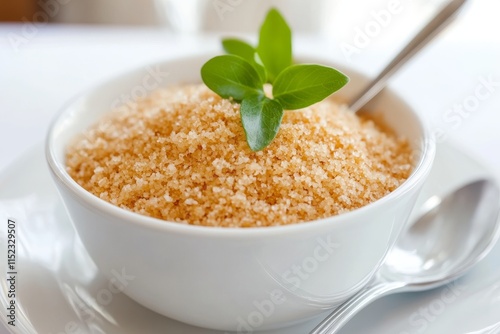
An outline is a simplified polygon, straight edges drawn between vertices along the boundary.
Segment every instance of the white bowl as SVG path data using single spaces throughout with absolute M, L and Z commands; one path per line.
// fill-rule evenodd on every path
M 159 85 L 200 82 L 200 67 L 210 56 L 195 56 L 160 63 L 128 73 L 105 83 L 78 98 L 65 107 L 51 126 L 46 143 L 46 155 L 54 180 L 80 238 L 99 269 L 124 293 L 141 304 L 165 316 L 197 326 L 222 330 L 234 330 L 240 333 L 288 325 L 304 320 L 336 306 L 363 287 L 375 272 L 406 222 L 433 162 L 435 148 L 430 133 L 416 113 L 393 93 L 385 91 L 371 106 L 397 133 L 406 136 L 412 144 L 417 156 L 415 169 L 409 178 L 400 187 L 380 200 L 351 212 L 313 222 L 284 226 L 244 229 L 199 227 L 164 221 L 129 212 L 99 199 L 82 188 L 65 172 L 65 147 L 72 138 L 93 123 L 126 93 L 137 95 L 153 83 L 151 71 L 168 72 L 169 76 L 157 75 Z M 339 94 L 348 99 L 361 89 L 367 80 L 356 72 L 341 68 L 352 80 Z

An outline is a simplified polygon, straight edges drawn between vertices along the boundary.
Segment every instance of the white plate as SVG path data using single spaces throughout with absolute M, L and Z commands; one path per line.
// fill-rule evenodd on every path
M 101 276 L 76 235 L 55 190 L 51 182 L 45 162 L 43 150 L 41 146 L 28 153 L 0 174 L 0 223 L 1 240 L 0 261 L 3 277 L 0 293 L 2 307 L 1 322 L 14 333 L 68 334 L 85 333 L 133 334 L 135 333 L 212 334 L 223 333 L 193 327 L 165 318 L 139 305 L 113 288 L 105 278 Z M 457 334 L 462 333 L 487 334 L 500 333 L 500 245 L 497 245 L 489 256 L 469 274 L 457 282 L 430 292 L 397 295 L 385 298 L 373 304 L 357 316 L 342 330 L 341 334 L 368 333 L 416 333 Z M 420 199 L 419 204 L 432 194 L 444 194 L 468 180 L 491 175 L 483 166 L 459 150 L 448 144 L 440 144 L 438 148 L 436 162 Z M 5 279 L 7 271 L 6 232 L 8 218 L 16 222 L 17 257 L 16 262 L 16 327 L 7 326 L 6 308 L 10 300 Z M 320 318 L 296 327 L 266 332 L 266 334 L 302 334 L 313 328 Z

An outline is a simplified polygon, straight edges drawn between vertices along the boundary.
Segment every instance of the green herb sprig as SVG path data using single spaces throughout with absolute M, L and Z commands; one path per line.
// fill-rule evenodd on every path
M 244 41 L 237 39 L 223 39 L 222 44 L 224 49 L 228 54 L 214 57 L 205 63 L 200 71 L 204 83 L 213 91 L 223 98 L 230 99 L 241 104 L 240 109 L 241 120 L 245 133 L 247 142 L 252 151 L 259 151 L 268 146 L 275 138 L 279 130 L 285 110 L 294 110 L 304 108 L 321 101 L 347 84 L 349 78 L 339 71 L 333 68 L 315 64 L 293 64 L 292 57 L 292 35 L 291 30 L 284 18 L 277 9 L 270 9 L 260 29 L 258 46 L 254 47 Z M 266 83 L 272 84 L 272 98 L 266 97 L 263 87 Z

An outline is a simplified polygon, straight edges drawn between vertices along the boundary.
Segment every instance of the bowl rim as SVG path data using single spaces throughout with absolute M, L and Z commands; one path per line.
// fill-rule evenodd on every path
M 431 169 L 436 150 L 435 141 L 426 121 L 397 94 L 389 86 L 383 90 L 388 93 L 409 111 L 419 122 L 419 126 L 423 136 L 421 144 L 421 156 L 410 175 L 403 183 L 390 193 L 375 201 L 351 211 L 332 216 L 310 221 L 283 225 L 244 228 L 240 227 L 218 227 L 186 224 L 164 220 L 129 211 L 101 199 L 80 186 L 66 171 L 64 167 L 64 162 L 58 160 L 55 152 L 56 142 L 56 132 L 74 104 L 113 82 L 130 76 L 145 67 L 178 62 L 192 61 L 213 56 L 213 53 L 197 53 L 153 62 L 125 71 L 98 84 L 72 98 L 61 107 L 52 120 L 47 131 L 45 143 L 45 155 L 50 171 L 55 179 L 88 207 L 100 211 L 104 214 L 117 218 L 124 224 L 131 224 L 154 230 L 180 234 L 192 234 L 213 237 L 233 238 L 244 237 L 261 237 L 304 232 L 312 228 L 333 228 L 338 225 L 349 223 L 373 209 L 386 203 L 394 202 L 418 185 Z M 347 66 L 341 65 L 338 67 L 360 77 L 367 78 L 367 76 Z M 303 55 L 296 58 L 318 59 L 337 66 L 332 60 L 308 55 Z M 60 191 L 60 197 L 65 196 Z

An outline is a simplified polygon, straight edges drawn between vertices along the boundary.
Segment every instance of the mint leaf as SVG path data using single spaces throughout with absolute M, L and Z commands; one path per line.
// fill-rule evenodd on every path
M 224 50 L 229 54 L 236 55 L 241 57 L 248 61 L 254 61 L 254 55 L 256 51 L 254 47 L 244 41 L 238 39 L 232 38 L 227 38 L 222 40 L 222 45 Z
M 277 134 L 283 117 L 283 108 L 279 103 L 264 96 L 260 95 L 256 95 L 245 98 L 242 102 L 240 109 L 241 120 L 246 136 L 247 142 L 252 151 L 257 151 L 261 150 L 270 144 Z
M 292 40 L 290 28 L 283 17 L 277 10 L 273 8 L 268 13 L 260 30 L 259 44 L 257 48 L 257 52 L 267 72 L 269 78 L 269 82 L 272 84 L 280 72 L 292 64 Z
M 262 82 L 266 82 L 267 78 L 266 72 L 261 61 L 256 52 L 257 52 L 255 48 L 249 44 L 244 41 L 238 39 L 232 38 L 226 38 L 228 39 L 223 39 L 222 44 L 224 50 L 229 54 L 235 55 L 241 57 L 250 63 L 256 70 L 261 78 Z
M 292 65 L 292 47 L 291 30 L 281 14 L 275 9 L 270 9 L 260 29 L 259 43 L 257 49 L 242 40 L 231 38 L 222 40 L 223 49 L 230 55 L 214 57 L 204 64 L 201 70 L 201 75 L 204 82 L 210 89 L 222 97 L 241 103 L 240 110 L 241 120 L 249 147 L 254 151 L 258 151 L 268 146 L 278 133 L 285 108 L 291 110 L 303 108 L 318 102 L 324 99 L 344 86 L 349 80 L 344 74 L 332 68 L 318 65 Z M 273 84 L 273 99 L 266 97 L 263 85 L 267 82 Z
M 239 56 L 231 55 L 223 55 L 214 57 L 205 63 L 201 69 L 201 74 L 203 82 L 213 91 L 222 97 L 227 99 L 231 97 L 238 102 L 242 101 L 246 96 L 255 95 L 263 95 L 263 82 L 257 72 L 251 64 Z
M 321 101 L 347 84 L 349 78 L 339 71 L 330 67 L 308 64 L 302 64 L 300 65 L 293 65 L 285 69 L 276 79 L 273 86 L 273 93 L 274 99 L 281 103 L 284 109 L 291 110 L 303 108 Z

